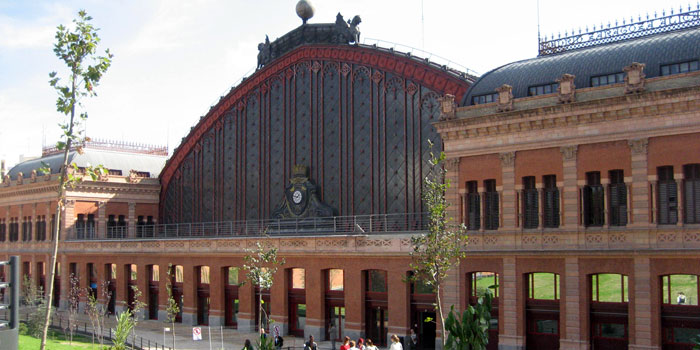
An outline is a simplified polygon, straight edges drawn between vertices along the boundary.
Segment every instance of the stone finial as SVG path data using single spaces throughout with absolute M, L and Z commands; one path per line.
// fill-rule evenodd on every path
M 298 16 L 302 19 L 304 25 L 305 24 L 307 23 L 308 19 L 312 18 L 314 15 L 315 10 L 313 6 L 309 1 L 305 0 L 300 0 L 296 5 L 295 9 Z
M 3 179 L 3 185 L 6 187 L 10 186 L 11 179 L 9 174 L 6 174 Z
M 556 80 L 558 84 L 558 98 L 560 103 L 570 103 L 575 101 L 575 90 L 576 88 L 574 82 L 575 76 L 571 74 L 564 74 L 561 78 Z
M 32 183 L 35 183 L 37 180 L 37 173 L 36 169 L 31 170 L 30 181 Z
M 23 184 L 23 180 L 24 176 L 22 172 L 18 172 L 17 175 L 17 184 L 19 185 Z
M 498 101 L 497 112 L 504 112 L 509 111 L 513 109 L 513 101 L 512 86 L 505 84 L 495 89 L 495 91 L 498 92 L 498 98 L 497 103 Z
M 132 183 L 136 183 L 138 180 L 139 176 L 137 171 L 133 169 L 131 169 L 127 178 L 127 182 Z
M 645 67 L 644 63 L 633 62 L 633 63 L 623 69 L 626 74 L 625 77 L 625 93 L 638 93 L 644 91 L 645 81 L 646 74 L 643 71 Z
M 456 113 L 456 109 L 455 96 L 450 94 L 446 94 L 438 99 L 440 103 L 440 120 L 450 120 L 455 119 Z
M 515 156 L 515 152 L 505 152 L 499 154 L 500 162 L 501 160 L 501 165 L 504 167 L 510 167 L 514 166 Z

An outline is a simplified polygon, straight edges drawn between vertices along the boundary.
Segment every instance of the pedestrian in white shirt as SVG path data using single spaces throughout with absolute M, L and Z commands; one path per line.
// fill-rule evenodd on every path
M 400 342 L 399 337 L 395 334 L 394 333 L 391 337 L 392 345 L 391 343 L 390 350 L 403 350 L 403 347 L 401 343 Z

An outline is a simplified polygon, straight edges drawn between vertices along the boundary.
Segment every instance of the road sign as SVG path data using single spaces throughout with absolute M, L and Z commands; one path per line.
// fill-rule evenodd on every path
M 201 328 L 199 327 L 193 327 L 193 341 L 202 340 Z

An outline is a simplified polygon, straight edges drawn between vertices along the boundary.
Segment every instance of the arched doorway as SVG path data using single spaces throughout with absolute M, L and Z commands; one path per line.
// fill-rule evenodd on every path
M 487 289 L 493 286 L 499 286 L 499 276 L 496 272 L 481 271 L 479 272 L 473 272 L 468 274 L 468 302 L 472 305 L 476 305 L 479 298 L 484 296 Z M 487 345 L 487 350 L 498 350 L 498 341 L 499 331 L 498 327 L 499 321 L 499 288 L 492 288 L 493 298 L 492 302 L 490 326 L 489 327 L 489 341 Z
M 127 302 L 126 306 L 129 310 L 133 311 L 135 304 L 136 299 L 135 298 L 135 292 L 134 288 L 137 287 L 137 282 L 138 274 L 137 265 L 133 264 L 125 264 L 126 286 Z
M 147 269 L 148 269 L 148 318 L 154 320 L 158 320 L 158 313 L 159 303 L 158 299 L 159 293 L 159 281 L 160 277 L 159 270 L 159 265 L 149 265 Z
M 592 350 L 615 349 L 627 348 L 628 344 L 628 277 L 620 274 L 594 274 L 589 277 L 590 305 L 590 320 L 591 342 Z
M 292 268 L 287 270 L 289 275 L 288 297 L 289 319 L 289 334 L 299 337 L 304 337 L 304 330 L 306 322 L 306 304 L 305 281 L 305 269 L 301 268 Z
M 665 350 L 690 350 L 694 348 L 693 339 L 700 334 L 700 306 L 698 303 L 698 297 L 700 297 L 700 283 L 698 275 L 684 274 L 673 274 L 661 276 L 662 296 L 661 315 L 662 335 L 663 343 L 662 348 Z
M 230 327 L 237 328 L 237 317 L 239 306 L 238 292 L 239 278 L 239 269 L 236 267 L 226 267 L 224 269 L 225 279 L 226 283 L 224 287 L 225 307 L 225 325 Z
M 416 280 L 411 283 L 410 290 L 411 316 L 411 326 L 417 336 L 417 349 L 435 349 L 436 331 L 436 325 L 437 319 L 434 305 L 436 301 L 435 294 L 433 288 L 420 280 Z
M 175 318 L 175 322 L 182 322 L 182 318 L 184 302 L 184 290 L 183 286 L 184 278 L 184 269 L 182 265 L 172 265 L 170 269 L 169 273 L 171 281 L 172 295 L 173 300 L 178 304 L 179 310 Z
M 108 299 L 107 306 L 107 310 L 108 314 L 116 314 L 116 296 L 117 264 L 105 264 L 104 269 L 105 277 L 105 287 L 107 290 L 107 295 Z
M 527 291 L 526 308 L 526 339 L 527 349 L 543 349 L 554 350 L 559 349 L 560 328 L 559 325 L 559 302 L 560 296 L 559 275 L 553 273 L 538 272 L 526 274 L 526 287 Z

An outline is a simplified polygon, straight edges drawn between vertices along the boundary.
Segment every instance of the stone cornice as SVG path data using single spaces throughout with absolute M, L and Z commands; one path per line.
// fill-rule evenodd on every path
M 603 99 L 554 105 L 524 110 L 519 110 L 477 117 L 460 118 L 458 110 L 458 119 L 447 121 L 438 122 L 434 124 L 444 141 L 500 136 L 535 130 L 551 129 L 618 120 L 656 116 L 660 114 L 677 114 L 700 110 L 700 87 L 694 86 L 667 90 L 648 92 L 640 94 L 619 96 Z

